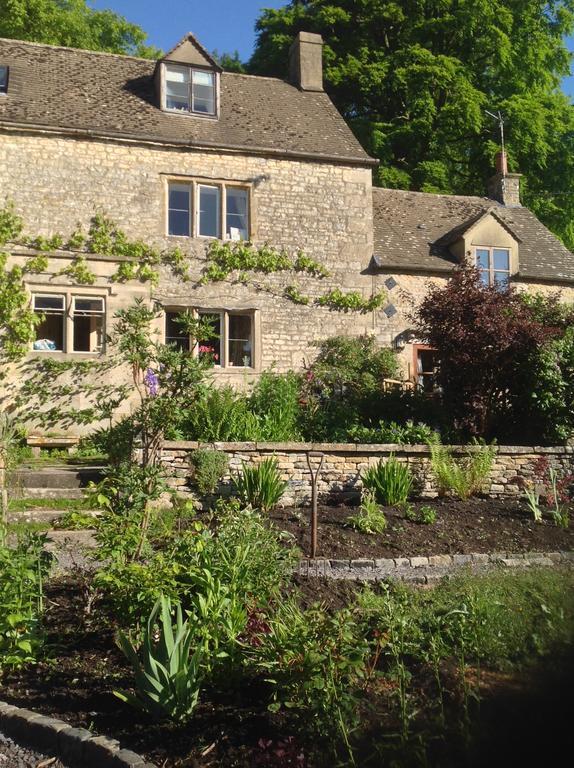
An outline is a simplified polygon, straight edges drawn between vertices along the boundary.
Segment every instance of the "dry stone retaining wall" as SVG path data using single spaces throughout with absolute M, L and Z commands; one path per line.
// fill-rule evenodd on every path
M 417 480 L 417 490 L 422 497 L 429 498 L 436 496 L 431 474 L 429 448 L 425 445 L 312 444 L 306 443 L 218 443 L 177 442 L 165 442 L 161 460 L 171 472 L 171 485 L 183 494 L 192 492 L 189 456 L 198 447 L 223 450 L 229 457 L 229 475 L 223 480 L 222 490 L 229 485 L 230 475 L 239 471 L 243 463 L 255 464 L 270 456 L 276 456 L 280 472 L 289 485 L 282 501 L 285 506 L 309 503 L 311 490 L 307 458 L 307 451 L 321 451 L 324 455 L 324 463 L 319 484 L 319 494 L 322 499 L 344 499 L 359 495 L 361 485 L 360 474 L 364 469 L 393 454 L 410 466 Z M 523 495 L 525 485 L 535 481 L 535 464 L 543 456 L 560 472 L 574 472 L 574 446 L 537 447 L 531 446 L 499 446 L 490 480 L 483 491 L 494 498 Z M 465 448 L 456 448 L 454 452 L 463 456 Z

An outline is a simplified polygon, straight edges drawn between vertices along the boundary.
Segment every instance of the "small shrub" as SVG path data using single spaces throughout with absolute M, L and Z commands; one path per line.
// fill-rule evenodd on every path
M 272 371 L 265 371 L 261 375 L 249 399 L 249 406 L 259 421 L 260 427 L 260 439 L 279 442 L 284 441 L 296 441 L 301 439 L 299 424 L 301 413 L 300 402 L 300 377 L 293 372 L 278 374 Z
M 230 385 L 221 387 L 211 387 L 204 395 L 196 401 L 183 420 L 181 427 L 187 438 L 204 442 L 257 440 L 261 439 L 259 421 L 256 415 L 249 410 L 249 403 L 246 396 L 236 392 Z
M 431 427 L 422 423 L 415 423 L 410 420 L 403 425 L 393 421 L 387 422 L 380 420 L 378 427 L 370 427 L 355 425 L 349 429 L 347 434 L 348 438 L 354 442 L 362 443 L 401 444 L 427 444 L 433 437 L 434 433 Z
M 387 521 L 385 516 L 375 498 L 375 494 L 371 491 L 364 492 L 358 514 L 349 516 L 347 520 L 347 524 L 363 533 L 370 534 L 379 534 L 384 532 L 387 527 Z
M 243 503 L 248 504 L 264 513 L 268 512 L 278 505 L 288 483 L 282 480 L 278 468 L 277 459 L 273 457 L 262 460 L 260 464 L 253 466 L 243 465 L 241 472 L 235 477 L 234 482 L 237 494 Z
M 454 458 L 450 447 L 443 445 L 436 440 L 429 443 L 431 454 L 431 468 L 440 496 L 452 492 L 463 501 L 480 492 L 490 475 L 496 452 L 495 443 L 488 445 L 476 442 L 471 446 L 473 450 L 467 450 L 466 456 L 459 459 Z
M 435 509 L 427 505 L 425 505 L 419 508 L 418 513 L 419 521 L 423 524 L 428 525 L 435 524 L 437 515 Z
M 10 549 L 0 545 L 0 672 L 3 667 L 17 668 L 37 660 L 43 645 L 44 639 L 40 624 L 43 606 L 44 582 L 49 572 L 51 560 L 49 555 L 43 550 L 46 538 L 44 534 L 28 533 L 19 539 L 15 548 Z
M 220 481 L 227 471 L 229 462 L 228 457 L 225 453 L 221 451 L 202 449 L 198 449 L 193 451 L 190 458 L 190 462 L 194 470 L 193 482 L 202 495 L 209 495 L 214 493 Z
M 179 722 L 189 721 L 198 702 L 202 678 L 201 663 L 202 653 L 197 649 L 192 655 L 191 648 L 195 635 L 192 623 L 183 620 L 181 604 L 176 605 L 176 625 L 173 629 L 170 600 L 162 596 L 153 608 L 144 631 L 141 647 L 141 661 L 135 647 L 126 634 L 119 632 L 119 645 L 134 670 L 136 691 L 135 695 L 126 692 L 114 691 L 115 695 L 123 701 L 156 717 L 169 719 Z
M 94 528 L 97 524 L 97 519 L 88 513 L 77 509 L 71 509 L 58 518 L 53 525 L 54 529 L 69 530 L 85 530 Z
M 399 462 L 392 453 L 385 463 L 381 460 L 376 466 L 368 468 L 361 476 L 364 488 L 373 492 L 377 502 L 386 506 L 392 506 L 406 502 L 412 487 L 413 479 L 409 468 L 406 464 Z

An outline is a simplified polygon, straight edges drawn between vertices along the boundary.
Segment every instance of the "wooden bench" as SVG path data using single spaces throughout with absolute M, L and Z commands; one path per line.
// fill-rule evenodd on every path
M 26 438 L 27 445 L 31 447 L 33 456 L 39 456 L 42 449 L 67 449 L 68 453 L 73 453 L 73 449 L 78 445 L 80 438 L 78 437 L 56 437 L 30 436 Z

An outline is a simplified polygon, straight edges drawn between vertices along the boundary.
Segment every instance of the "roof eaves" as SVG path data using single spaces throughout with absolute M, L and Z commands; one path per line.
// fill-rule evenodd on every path
M 147 144 L 176 147 L 186 147 L 198 149 L 205 149 L 210 151 L 219 150 L 236 153 L 240 152 L 260 156 L 273 156 L 316 161 L 337 164 L 355 165 L 373 167 L 379 165 L 379 160 L 365 154 L 363 157 L 330 155 L 313 152 L 303 152 L 295 150 L 279 149 L 272 147 L 257 147 L 246 145 L 234 145 L 212 142 L 193 142 L 188 140 L 166 139 L 160 136 L 144 136 L 129 133 L 57 126 L 48 126 L 30 123 L 21 123 L 10 121 L 0 120 L 0 127 L 11 129 L 87 138 L 103 140 L 118 140 L 147 145 Z

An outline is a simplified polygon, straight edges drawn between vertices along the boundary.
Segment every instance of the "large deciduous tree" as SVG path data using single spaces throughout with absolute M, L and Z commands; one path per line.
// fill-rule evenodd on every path
M 154 58 L 160 54 L 158 49 L 145 45 L 147 35 L 142 29 L 111 10 L 96 10 L 88 6 L 85 0 L 0 0 L 0 37 L 16 39 L 121 54 L 126 54 Z
M 574 248 L 574 117 L 572 104 L 560 89 L 561 79 L 569 73 L 571 58 L 564 40 L 574 30 L 574 0 L 348 0 L 295 0 L 279 10 L 264 10 L 257 22 L 258 40 L 249 71 L 283 77 L 287 76 L 288 48 L 296 32 L 303 30 L 322 34 L 326 43 L 324 51 L 326 89 L 365 147 L 381 161 L 377 181 L 380 185 L 443 193 L 484 194 L 487 178 L 493 171 L 493 156 L 499 145 L 498 125 L 485 111 L 504 113 L 511 169 L 525 173 L 523 201 L 569 246 Z

